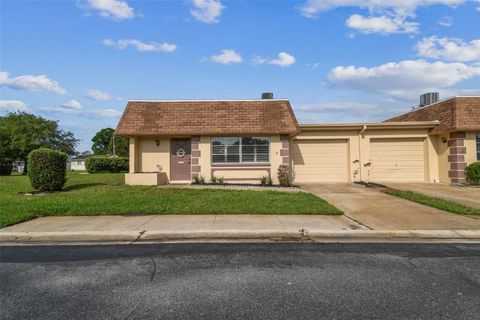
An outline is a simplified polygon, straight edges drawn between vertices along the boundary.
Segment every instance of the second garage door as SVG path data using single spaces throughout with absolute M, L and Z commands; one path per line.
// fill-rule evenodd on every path
M 336 140 L 296 140 L 292 145 L 292 150 L 294 178 L 296 183 L 323 182 L 348 182 L 348 157 L 347 140 Z
M 371 139 L 370 144 L 370 160 L 371 164 L 369 168 L 370 171 L 369 178 L 370 181 L 413 182 L 425 182 L 425 163 L 424 138 L 404 138 L 402 139 Z

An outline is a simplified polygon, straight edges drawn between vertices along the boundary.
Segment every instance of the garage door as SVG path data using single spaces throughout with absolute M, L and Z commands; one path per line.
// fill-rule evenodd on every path
M 296 183 L 321 182 L 348 182 L 348 163 L 347 140 L 298 140 L 293 143 L 292 149 L 294 178 Z
M 424 142 L 424 138 L 413 138 L 407 139 L 370 139 L 370 160 L 371 164 L 369 168 L 370 172 L 369 179 L 371 181 L 413 182 L 425 182 L 425 165 Z

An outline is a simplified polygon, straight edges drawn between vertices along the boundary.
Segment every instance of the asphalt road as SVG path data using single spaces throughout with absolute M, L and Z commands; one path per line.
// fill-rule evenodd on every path
M 480 319 L 480 245 L 347 244 L 165 244 L 161 245 L 19 247 L 0 247 L 0 319 L 6 319 L 430 319 Z

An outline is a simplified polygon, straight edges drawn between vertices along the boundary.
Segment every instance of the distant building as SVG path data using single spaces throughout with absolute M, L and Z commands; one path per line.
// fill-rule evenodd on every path
M 67 163 L 67 170 L 76 171 L 84 171 L 86 170 L 85 165 L 85 159 L 83 158 L 73 158 L 75 159 L 70 159 Z

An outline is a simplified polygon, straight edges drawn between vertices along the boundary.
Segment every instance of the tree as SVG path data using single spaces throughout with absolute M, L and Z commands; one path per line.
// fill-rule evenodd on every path
M 115 130 L 111 128 L 104 128 L 97 132 L 91 141 L 93 142 L 92 149 L 93 153 L 99 155 L 107 155 L 109 151 L 108 148 L 110 141 L 111 140 Z
M 43 147 L 63 152 L 69 155 L 74 154 L 75 146 L 79 143 L 72 132 L 60 130 L 57 121 L 48 120 L 38 116 L 24 112 L 13 112 L 0 117 L 0 158 L 8 158 L 14 160 L 19 160 L 26 161 L 28 155 L 32 150 Z
M 121 157 L 128 157 L 129 155 L 129 139 L 126 137 L 122 136 L 114 135 L 115 139 L 113 139 L 113 135 L 109 143 L 108 150 L 109 150 L 109 154 L 114 154 L 113 149 L 113 140 L 115 140 L 115 155 Z

